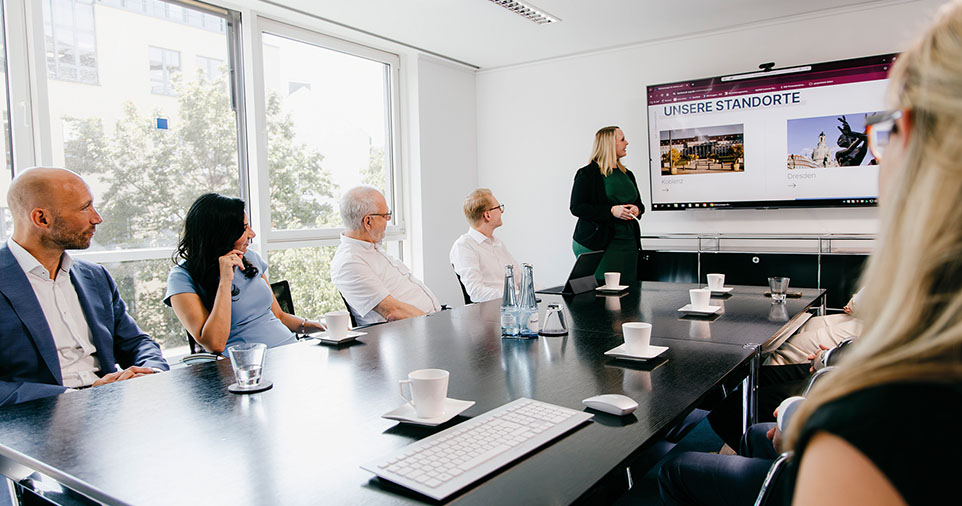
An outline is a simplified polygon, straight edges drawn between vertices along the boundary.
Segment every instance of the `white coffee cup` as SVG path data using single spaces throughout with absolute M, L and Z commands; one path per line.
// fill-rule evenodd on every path
M 346 311 L 334 311 L 325 314 L 325 321 L 327 328 L 327 332 L 331 338 L 340 339 L 344 337 L 347 333 L 350 321 L 350 314 Z
M 691 289 L 689 290 L 691 306 L 695 308 L 704 308 L 708 307 L 711 294 L 710 289 L 706 288 L 701 289 Z
M 622 324 L 622 329 L 624 336 L 626 347 L 628 352 L 635 355 L 647 353 L 650 343 L 651 332 L 652 324 L 643 322 L 628 322 Z
M 619 286 L 620 280 L 620 272 L 604 272 L 605 286 L 610 288 Z
M 400 395 L 413 405 L 419 418 L 435 418 L 444 414 L 444 401 L 446 400 L 449 377 L 449 372 L 442 369 L 423 369 L 410 372 L 407 380 L 399 380 Z M 411 392 L 410 398 L 405 394 L 404 384 L 408 384 Z
M 714 291 L 721 290 L 724 286 L 725 274 L 717 273 L 711 273 L 707 275 L 707 280 L 709 289 Z

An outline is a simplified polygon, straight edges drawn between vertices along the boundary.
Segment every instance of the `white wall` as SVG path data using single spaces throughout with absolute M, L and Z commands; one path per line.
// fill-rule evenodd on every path
M 417 144 L 419 164 L 410 168 L 411 180 L 411 205 L 410 236 L 414 246 L 413 270 L 435 293 L 443 304 L 463 305 L 463 298 L 448 257 L 451 245 L 468 228 L 461 209 L 463 200 L 477 185 L 477 129 L 475 71 L 428 56 L 422 55 L 417 58 L 417 127 L 419 140 Z
M 940 1 L 922 0 L 915 2 L 893 2 L 872 8 L 860 7 L 757 26 L 500 69 L 484 70 L 478 74 L 478 174 L 480 186 L 490 187 L 506 207 L 505 224 L 498 232 L 519 262 L 533 263 L 538 284 L 547 285 L 562 283 L 572 264 L 571 235 L 576 221 L 567 209 L 574 172 L 587 162 L 594 132 L 603 125 L 620 125 L 630 143 L 624 163 L 636 174 L 644 202 L 649 201 L 647 130 L 645 94 L 646 85 L 755 70 L 760 62 L 774 61 L 780 67 L 899 51 L 923 27 Z M 648 212 L 642 220 L 643 233 L 875 233 L 878 219 L 876 209 L 764 210 L 701 210 Z

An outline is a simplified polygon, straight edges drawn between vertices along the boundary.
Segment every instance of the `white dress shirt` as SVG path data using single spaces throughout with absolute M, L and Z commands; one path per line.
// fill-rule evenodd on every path
M 501 241 L 494 237 L 488 237 L 474 228 L 469 228 L 468 232 L 459 237 L 452 246 L 449 257 L 454 268 L 472 301 L 479 302 L 503 298 L 505 265 L 510 264 L 514 266 L 514 277 L 516 288 L 520 287 L 522 272 L 520 267 Z
M 363 325 L 386 321 L 383 317 L 372 309 L 389 295 L 400 301 L 414 306 L 425 313 L 441 311 L 441 304 L 428 287 L 414 277 L 403 263 L 382 251 L 378 246 L 372 243 L 348 237 L 342 234 L 340 238 L 340 244 L 331 263 L 331 279 L 337 288 L 355 313 L 358 325 Z
M 8 247 L 24 272 L 33 289 L 54 339 L 58 354 L 64 387 L 75 388 L 91 385 L 99 378 L 96 373 L 101 369 L 99 361 L 95 355 L 96 349 L 91 340 L 91 334 L 76 291 L 70 280 L 69 271 L 73 261 L 69 254 L 63 253 L 59 269 L 55 280 L 51 280 L 49 271 L 31 254 L 11 238 L 7 242 Z

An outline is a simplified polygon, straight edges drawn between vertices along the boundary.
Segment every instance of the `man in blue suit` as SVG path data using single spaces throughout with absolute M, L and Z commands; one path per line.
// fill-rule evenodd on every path
M 59 394 L 71 388 L 84 388 L 128 379 L 169 369 L 158 345 L 141 330 L 127 313 L 115 283 L 104 267 L 73 258 L 64 250 L 89 248 L 95 228 L 103 220 L 94 208 L 89 188 L 77 174 L 64 169 L 32 168 L 18 175 L 11 184 L 7 197 L 14 223 L 13 237 L 0 246 L 0 406 Z

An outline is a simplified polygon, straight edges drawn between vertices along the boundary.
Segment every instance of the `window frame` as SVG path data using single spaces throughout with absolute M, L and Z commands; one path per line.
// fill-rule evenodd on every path
M 252 167 L 258 167 L 251 176 L 251 214 L 261 236 L 264 251 L 280 249 L 336 245 L 345 227 L 290 229 L 273 229 L 271 225 L 270 188 L 266 123 L 266 88 L 264 76 L 263 34 L 267 33 L 307 44 L 384 64 L 389 69 L 385 74 L 385 87 L 388 91 L 385 101 L 386 112 L 389 119 L 385 134 L 385 163 L 388 168 L 385 181 L 386 189 L 391 195 L 389 202 L 395 215 L 386 230 L 385 241 L 406 241 L 406 220 L 403 182 L 404 173 L 401 155 L 400 100 L 401 92 L 400 55 L 366 46 L 321 33 L 309 28 L 255 14 L 249 25 L 252 31 L 251 60 L 254 67 L 251 100 L 252 123 L 256 126 L 251 151 Z
M 21 171 L 34 166 L 53 166 L 54 152 L 49 131 L 53 124 L 44 119 L 49 117 L 49 99 L 45 47 L 43 4 L 46 0 L 2 0 L 7 31 L 7 52 L 11 131 L 13 139 L 13 177 Z M 242 53 L 244 29 L 239 11 L 194 1 L 161 0 L 191 10 L 197 10 L 222 18 L 227 27 L 225 33 L 231 104 L 236 119 L 239 198 L 251 203 L 250 179 L 247 101 L 245 93 Z M 71 255 L 91 262 L 102 263 L 170 258 L 176 246 L 149 248 L 133 248 L 93 251 L 71 251 Z M 16 40 L 23 49 L 10 52 L 11 40 Z M 173 21 L 165 17 L 150 16 L 160 21 Z M 184 64 L 181 54 L 181 69 Z M 190 25 L 198 29 L 206 28 Z

